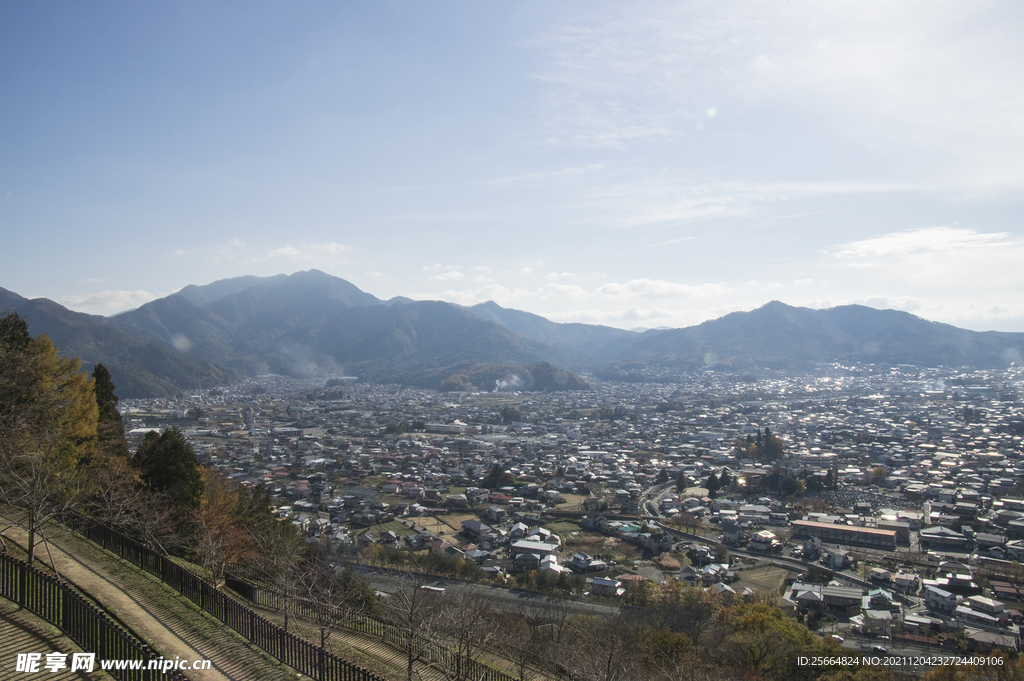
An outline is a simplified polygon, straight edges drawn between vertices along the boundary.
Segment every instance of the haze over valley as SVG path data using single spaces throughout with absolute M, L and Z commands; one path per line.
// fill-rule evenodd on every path
M 578 374 L 618 380 L 667 380 L 707 370 L 741 370 L 763 367 L 787 371 L 804 371 L 830 363 L 1004 368 L 1020 361 L 1024 346 L 1024 334 L 970 331 L 924 320 L 908 313 L 853 305 L 817 311 L 773 301 L 749 312 L 736 312 L 694 327 L 636 332 L 597 325 L 555 323 L 533 314 L 501 307 L 492 301 L 466 307 L 440 301 L 381 300 L 344 280 L 314 269 L 289 275 L 232 278 L 203 285 L 189 285 L 177 293 L 108 318 L 74 312 L 46 299 L 29 300 L 0 288 L 0 304 L 28 320 L 32 334 L 47 333 L 65 353 L 80 355 L 87 366 L 102 362 L 111 369 L 125 397 L 166 396 L 180 391 L 226 384 L 250 375 L 275 374 L 299 378 L 353 376 L 363 381 L 455 390 L 491 391 L 505 380 L 539 391 L 585 386 Z

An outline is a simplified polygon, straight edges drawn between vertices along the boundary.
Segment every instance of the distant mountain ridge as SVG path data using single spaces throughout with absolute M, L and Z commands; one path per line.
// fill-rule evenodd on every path
M 29 300 L 0 288 L 0 307 L 25 315 L 32 333 L 46 332 L 65 354 L 80 354 L 87 365 L 103 362 L 111 370 L 122 397 L 161 395 L 234 381 L 245 375 L 276 373 L 299 377 L 358 375 L 362 380 L 451 389 L 490 390 L 509 385 L 551 390 L 585 386 L 573 372 L 592 372 L 603 378 L 618 379 L 645 367 L 689 371 L 717 368 L 759 366 L 787 369 L 834 361 L 957 366 L 1004 367 L 1024 357 L 1024 334 L 970 331 L 921 319 L 908 313 L 853 305 L 821 310 L 794 307 L 775 301 L 749 312 L 737 312 L 685 329 L 629 331 L 598 325 L 556 323 L 531 313 L 504 308 L 490 301 L 469 307 L 438 301 L 415 301 L 401 296 L 384 301 L 339 278 L 314 270 L 287 275 L 236 277 L 201 286 L 191 285 L 176 293 L 108 318 L 74 312 L 46 299 Z

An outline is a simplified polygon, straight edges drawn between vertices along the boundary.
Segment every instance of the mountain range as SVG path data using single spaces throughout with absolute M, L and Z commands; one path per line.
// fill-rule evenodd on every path
M 87 369 L 101 361 L 110 371 L 122 397 L 159 396 L 234 382 L 245 376 L 272 373 L 298 377 L 349 375 L 365 380 L 447 389 L 493 389 L 499 385 L 538 390 L 570 389 L 586 386 L 574 373 L 589 372 L 606 379 L 634 379 L 643 368 L 682 371 L 759 366 L 780 369 L 797 369 L 824 362 L 1004 367 L 1024 356 L 1024 334 L 970 331 L 922 319 L 909 313 L 851 305 L 816 311 L 772 302 L 750 312 L 736 312 L 693 327 L 637 332 L 596 325 L 554 323 L 542 317 L 487 302 L 468 307 L 437 301 L 416 301 L 401 297 L 383 301 L 340 278 L 312 270 L 288 275 L 230 278 L 202 286 L 193 285 L 130 311 L 107 317 L 74 312 L 46 299 L 27 299 L 0 287 L 0 308 L 18 313 L 29 322 L 32 334 L 46 333 L 66 355 L 80 355 Z

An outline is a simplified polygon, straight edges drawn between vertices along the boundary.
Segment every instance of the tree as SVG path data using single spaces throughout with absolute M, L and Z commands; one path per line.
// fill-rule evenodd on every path
M 724 490 L 728 490 L 732 482 L 731 477 L 727 468 L 723 468 L 720 474 L 719 479 L 720 485 L 720 489 Z
M 765 426 L 764 434 L 758 449 L 758 455 L 762 460 L 771 462 L 779 460 L 784 454 L 784 443 L 780 438 L 772 434 L 771 429 Z
M 119 399 L 114 392 L 115 388 L 109 372 L 103 364 L 96 364 L 93 371 L 93 381 L 95 398 L 98 412 L 97 425 L 97 456 L 102 466 L 107 463 L 104 459 L 111 456 L 116 456 L 125 459 L 130 458 L 130 452 L 125 435 L 122 417 L 117 408 Z
M 298 598 L 307 606 L 305 613 L 311 616 L 320 631 L 320 648 L 325 648 L 332 628 L 339 623 L 352 619 L 359 612 L 373 611 L 376 597 L 368 582 L 349 568 L 339 575 L 335 564 L 336 554 L 329 540 L 320 540 L 309 545 L 304 552 L 301 560 L 291 566 Z
M 804 489 L 804 483 L 791 475 L 783 476 L 779 487 L 782 494 L 787 497 L 801 493 Z
M 406 675 L 407 681 L 413 680 L 415 662 L 420 658 L 429 642 L 434 638 L 436 625 L 443 595 L 431 590 L 422 588 L 427 585 L 427 579 L 424 575 L 408 574 L 403 581 L 409 585 L 399 589 L 390 595 L 385 604 L 385 615 L 395 627 L 398 639 L 395 644 L 403 654 L 406 662 Z
M 203 566 L 212 573 L 216 584 L 218 579 L 223 579 L 226 567 L 230 563 L 238 563 L 252 557 L 255 552 L 255 546 L 252 536 L 246 529 L 239 511 L 239 494 L 226 480 L 210 468 L 202 468 L 203 493 L 198 510 L 194 513 L 192 548 Z
M 721 486 L 720 480 L 713 472 L 709 477 L 706 483 L 706 486 L 708 490 L 708 494 L 710 498 L 715 498 Z
M 506 486 L 511 486 L 515 483 L 515 479 L 511 474 L 504 470 L 500 464 L 495 464 L 481 483 L 481 487 L 488 489 L 497 489 Z
M 549 623 L 536 606 L 528 602 L 517 604 L 514 609 L 495 614 L 497 620 L 493 628 L 497 635 L 496 646 L 512 664 L 519 681 L 525 681 L 531 665 L 536 666 L 548 657 L 553 639 L 553 630 L 558 627 L 553 623 Z
M 97 411 L 92 382 L 80 368 L 79 358 L 63 358 L 46 335 L 30 338 L 27 323 L 15 314 L 0 319 L 0 482 L 0 500 L 22 511 L 21 520 L 29 535 L 29 561 L 33 560 L 37 533 L 44 522 L 55 514 L 74 506 L 82 492 L 83 485 L 78 463 L 96 445 Z
M 469 664 L 479 658 L 496 634 L 490 623 L 492 613 L 488 600 L 468 587 L 451 590 L 441 602 L 437 618 L 437 631 L 443 642 L 454 654 L 442 656 L 441 670 L 447 678 L 453 681 L 464 681 L 469 679 Z
M 187 442 L 182 432 L 175 428 L 169 428 L 159 435 L 152 431 L 146 434 L 135 455 L 133 461 L 140 471 L 143 482 L 155 491 L 167 493 L 174 508 L 183 516 L 190 515 L 199 510 L 203 487 L 201 470 L 192 447 Z

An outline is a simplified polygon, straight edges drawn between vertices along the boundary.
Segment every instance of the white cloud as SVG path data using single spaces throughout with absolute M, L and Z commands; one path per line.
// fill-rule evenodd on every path
M 326 260 L 333 256 L 339 255 L 350 250 L 352 248 L 333 242 L 319 244 L 309 243 L 301 243 L 298 247 L 290 245 L 273 250 L 265 258 L 270 259 L 282 258 L 292 260 L 301 260 L 305 261 Z
M 542 287 L 537 293 L 537 297 L 543 299 L 574 300 L 579 300 L 587 298 L 591 295 L 579 286 L 555 283 L 551 283 Z
M 142 290 L 131 291 L 121 290 L 109 290 L 86 294 L 79 294 L 67 296 L 57 299 L 57 302 L 66 307 L 75 311 L 107 316 L 115 313 L 138 307 L 162 296 Z
M 465 275 L 461 272 L 453 270 L 445 273 L 436 275 L 431 277 L 431 280 L 436 281 L 455 281 L 462 280 Z
M 729 289 L 722 284 L 714 283 L 707 283 L 696 286 L 646 278 L 631 280 L 623 284 L 615 283 L 606 284 L 593 291 L 596 295 L 608 298 L 617 299 L 639 298 L 643 299 L 660 298 L 709 298 L 725 294 Z
M 421 300 L 426 299 L 443 300 L 467 306 L 491 300 L 504 306 L 532 298 L 533 293 L 522 289 L 513 289 L 497 284 L 491 284 L 485 286 L 462 290 L 448 290 L 438 293 L 422 293 L 409 296 Z

